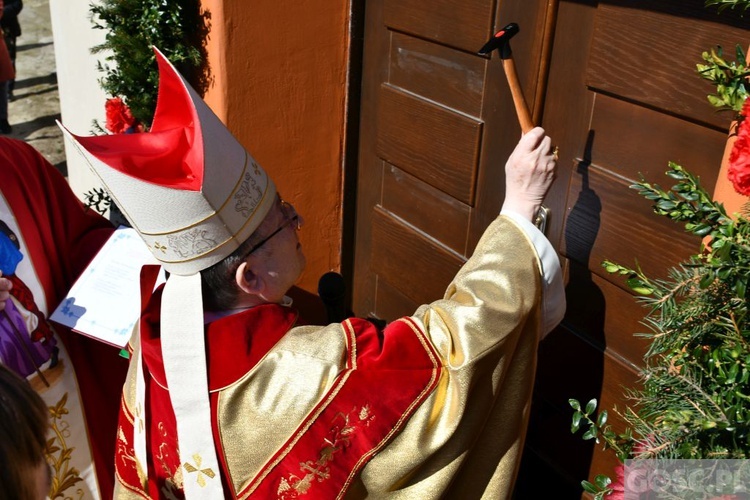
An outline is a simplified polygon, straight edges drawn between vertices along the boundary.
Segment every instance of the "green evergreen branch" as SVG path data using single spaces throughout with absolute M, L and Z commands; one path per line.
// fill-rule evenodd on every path
M 92 53 L 105 53 L 104 63 L 99 63 L 97 69 L 106 75 L 100 79 L 100 85 L 109 95 L 122 97 L 136 119 L 148 129 L 151 123 L 156 104 L 158 84 L 158 72 L 152 47 L 158 47 L 187 79 L 200 94 L 207 88 L 208 75 L 203 72 L 202 65 L 205 60 L 205 40 L 208 30 L 209 14 L 201 11 L 199 0 L 189 0 L 178 2 L 168 2 L 161 0 L 104 0 L 99 4 L 90 6 L 94 28 L 106 30 L 105 42 L 92 48 Z
M 714 201 L 694 176 L 675 163 L 670 163 L 667 175 L 677 182 L 669 190 L 641 179 L 631 187 L 653 203 L 654 212 L 684 225 L 686 231 L 703 239 L 698 253 L 672 268 L 664 279 L 649 278 L 636 264 L 633 268 L 609 261 L 601 263 L 607 272 L 621 276 L 647 310 L 642 322 L 648 332 L 635 334 L 649 339 L 638 387 L 626 389 L 627 406 L 618 413 L 627 425 L 619 436 L 606 425 L 606 410 L 595 415 L 596 400 L 592 400 L 583 410 L 577 400 L 570 400 L 573 413 L 571 432 L 587 427 L 583 439 L 595 439 L 614 451 L 619 459 L 655 459 L 750 458 L 750 322 L 747 287 L 750 282 L 750 223 L 744 214 L 729 218 L 722 204 Z M 703 54 L 704 64 L 697 65 L 699 73 L 716 87 L 716 93 L 707 97 L 714 107 L 739 113 L 748 96 L 748 78 L 750 74 L 745 53 L 738 44 L 735 61 L 726 61 L 720 47 Z M 750 7 L 750 0 L 707 0 L 704 5 L 718 7 L 719 13 L 728 7 L 743 12 Z M 608 481 L 583 481 L 584 490 L 599 498 L 611 492 Z
M 672 268 L 664 280 L 648 277 L 637 265 L 633 269 L 607 260 L 602 265 L 608 272 L 622 277 L 648 310 L 643 322 L 649 332 L 639 334 L 650 339 L 640 379 L 640 387 L 627 390 L 628 406 L 620 413 L 627 426 L 626 432 L 618 435 L 596 418 L 590 405 L 583 410 L 571 403 L 574 409 L 573 432 L 582 426 L 588 426 L 583 438 L 601 440 L 621 458 L 750 458 L 750 318 L 748 314 L 747 284 L 750 279 L 750 222 L 741 215 L 735 221 L 727 216 L 722 204 L 715 202 L 700 184 L 699 180 L 674 162 L 666 174 L 677 182 L 668 190 L 642 180 L 631 186 L 653 203 L 654 212 L 682 224 L 688 232 L 707 239 L 700 252 Z
M 709 103 L 720 110 L 730 110 L 739 113 L 748 95 L 748 78 L 750 74 L 750 70 L 747 66 L 746 56 L 741 45 L 735 47 L 736 61 L 729 62 L 724 59 L 721 45 L 709 52 L 702 52 L 702 58 L 706 64 L 697 64 L 696 68 L 701 77 L 712 83 L 716 88 L 716 93 L 707 96 Z
M 740 10 L 744 11 L 750 8 L 750 0 L 705 0 L 705 7 L 718 6 L 718 11 L 719 13 L 727 8 Z

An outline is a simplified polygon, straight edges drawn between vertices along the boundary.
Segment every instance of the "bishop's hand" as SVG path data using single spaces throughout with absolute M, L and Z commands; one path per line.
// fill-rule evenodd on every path
M 540 127 L 536 127 L 522 137 L 506 163 L 505 169 L 506 179 L 506 190 L 503 210 L 513 211 L 533 221 L 542 204 L 544 198 L 555 177 L 557 161 L 556 155 L 552 148 L 551 140 Z

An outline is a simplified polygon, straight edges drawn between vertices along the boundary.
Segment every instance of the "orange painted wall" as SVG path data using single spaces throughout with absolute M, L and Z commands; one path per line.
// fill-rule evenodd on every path
M 318 278 L 327 271 L 339 269 L 341 262 L 342 220 L 342 189 L 348 46 L 349 3 L 344 0 L 290 1 L 284 0 L 203 0 L 202 5 L 211 15 L 211 28 L 208 46 L 210 71 L 215 81 L 205 99 L 231 131 L 273 178 L 282 196 L 293 203 L 306 221 L 299 235 L 309 263 L 299 285 L 309 291 L 316 291 Z

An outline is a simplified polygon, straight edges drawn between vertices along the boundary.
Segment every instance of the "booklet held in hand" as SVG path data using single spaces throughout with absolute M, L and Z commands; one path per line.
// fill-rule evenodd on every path
M 127 227 L 120 227 L 113 234 L 77 280 L 64 299 L 50 317 L 51 320 L 68 327 L 77 332 L 123 349 L 127 344 L 140 312 L 140 273 L 143 265 L 152 264 L 159 264 L 135 230 Z M 165 281 L 163 269 L 157 282 L 157 286 Z

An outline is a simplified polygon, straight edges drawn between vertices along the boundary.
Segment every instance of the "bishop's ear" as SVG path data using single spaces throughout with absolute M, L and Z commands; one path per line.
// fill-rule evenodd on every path
M 265 288 L 265 284 L 261 277 L 260 273 L 257 272 L 250 263 L 244 260 L 236 270 L 235 279 L 237 286 L 244 292 L 250 295 L 261 296 Z

